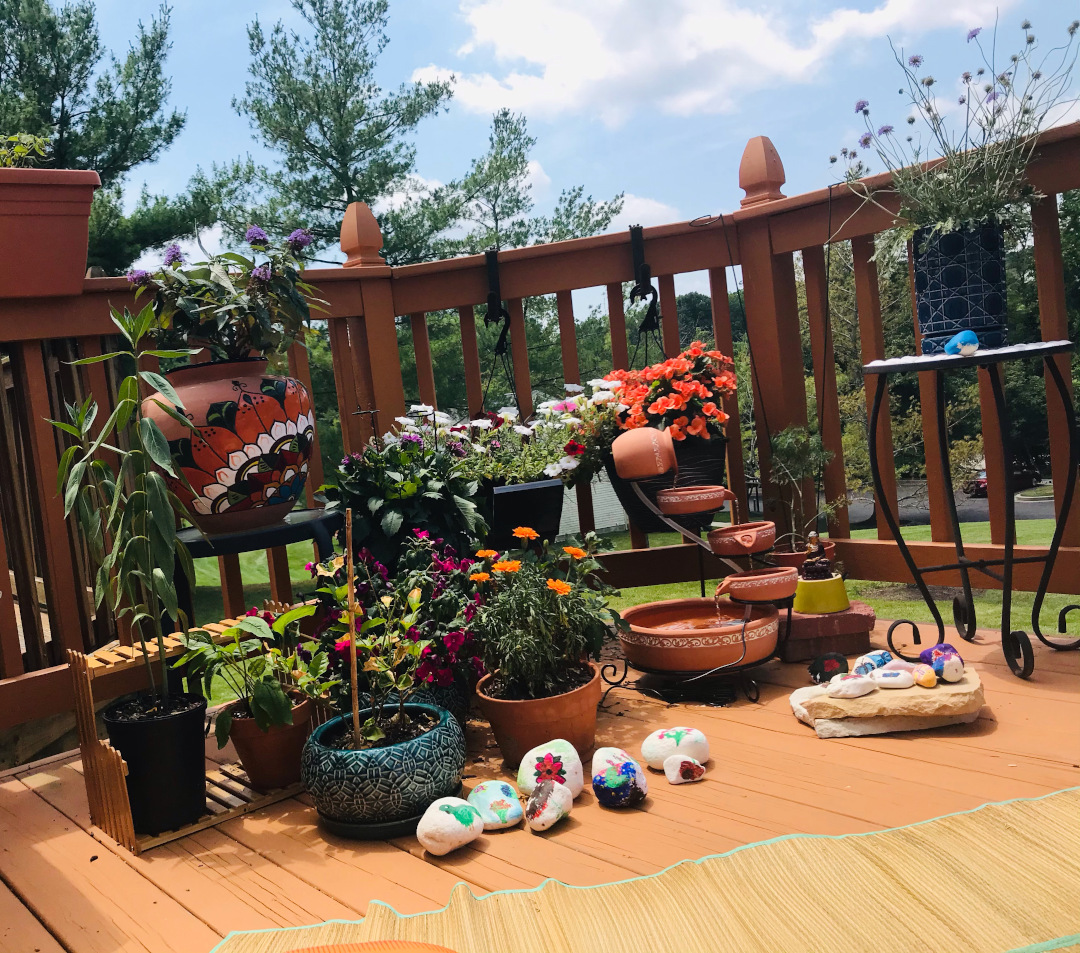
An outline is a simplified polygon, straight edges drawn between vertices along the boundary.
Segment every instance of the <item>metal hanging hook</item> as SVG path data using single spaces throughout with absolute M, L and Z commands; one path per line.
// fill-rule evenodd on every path
M 494 247 L 485 251 L 485 258 L 488 281 L 487 308 L 485 319 L 485 325 L 490 325 L 502 320 L 502 328 L 495 349 L 495 355 L 502 355 L 507 353 L 507 342 L 510 326 L 510 316 L 502 301 L 498 257 L 498 252 Z
M 662 355 L 663 347 L 660 333 L 661 329 L 661 316 L 658 301 L 658 292 L 652 284 L 651 268 L 645 259 L 643 233 L 642 225 L 630 226 L 630 237 L 634 279 L 635 283 L 630 292 L 629 301 L 632 306 L 635 301 L 650 300 L 645 315 L 637 330 L 637 343 L 645 342 L 647 362 L 649 336 L 654 337 Z M 637 347 L 635 347 L 634 359 L 636 359 Z

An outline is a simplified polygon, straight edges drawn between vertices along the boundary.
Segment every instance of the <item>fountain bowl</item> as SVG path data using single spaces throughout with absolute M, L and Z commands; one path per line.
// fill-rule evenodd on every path
M 620 614 L 630 627 L 630 632 L 619 632 L 619 638 L 624 654 L 631 665 L 644 670 L 675 672 L 702 672 L 729 665 L 748 665 L 768 659 L 776 650 L 779 628 L 778 612 L 773 606 L 756 606 L 752 608 L 745 632 L 746 651 L 743 657 L 743 620 L 746 607 L 706 598 L 694 598 L 645 603 L 627 609 Z

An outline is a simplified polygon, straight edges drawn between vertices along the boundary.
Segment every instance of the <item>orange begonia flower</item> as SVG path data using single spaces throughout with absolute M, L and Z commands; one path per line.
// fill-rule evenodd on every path
M 687 433 L 691 435 L 702 437 L 709 440 L 710 436 L 708 430 L 705 416 L 696 416 L 687 429 Z

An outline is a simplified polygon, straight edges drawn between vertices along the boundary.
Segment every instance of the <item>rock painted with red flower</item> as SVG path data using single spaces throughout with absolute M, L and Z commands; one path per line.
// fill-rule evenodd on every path
M 427 852 L 440 857 L 475 840 L 485 829 L 477 807 L 458 797 L 444 797 L 434 801 L 426 810 L 417 827 L 417 838 Z
M 497 780 L 488 780 L 476 785 L 468 797 L 468 803 L 477 809 L 482 819 L 485 831 L 505 829 L 516 826 L 523 819 L 524 813 L 517 790 L 508 782 Z
M 698 781 L 703 779 L 706 771 L 705 767 L 696 759 L 677 754 L 673 754 L 664 760 L 663 769 L 669 784 L 680 784 Z
M 525 796 L 531 795 L 540 783 L 547 781 L 561 787 L 565 787 L 570 791 L 571 799 L 576 798 L 584 788 L 584 776 L 582 762 L 577 752 L 569 742 L 563 739 L 556 739 L 532 749 L 524 755 L 520 764 L 517 780 L 518 787 Z
M 545 780 L 538 783 L 529 798 L 525 810 L 526 823 L 533 831 L 546 831 L 559 821 L 570 814 L 573 802 L 573 796 L 565 785 L 557 784 L 549 780 Z
M 666 759 L 672 755 L 677 754 L 692 758 L 703 764 L 710 759 L 709 743 L 705 735 L 698 729 L 682 726 L 656 730 L 643 741 L 641 748 L 642 759 L 653 769 L 662 770 Z

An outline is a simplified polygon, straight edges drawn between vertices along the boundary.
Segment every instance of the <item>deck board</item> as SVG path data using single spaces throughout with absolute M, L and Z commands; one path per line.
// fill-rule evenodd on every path
M 92 838 L 78 759 L 52 760 L 0 778 L 0 949 L 87 952 L 103 951 L 205 952 L 227 931 L 359 918 L 378 899 L 407 914 L 445 905 L 453 885 L 464 881 L 473 892 L 536 886 L 549 876 L 574 884 L 600 883 L 651 873 L 676 863 L 787 833 L 848 833 L 904 825 L 1001 799 L 1036 796 L 1080 783 L 1080 653 L 1055 653 L 1037 644 L 1035 676 L 1026 682 L 1011 676 L 991 635 L 960 649 L 983 678 L 988 705 L 974 724 L 912 734 L 822 741 L 792 717 L 786 696 L 807 681 L 805 666 L 773 663 L 761 671 L 761 701 L 720 708 L 668 704 L 619 688 L 599 721 L 598 741 L 636 752 L 645 733 L 676 724 L 698 725 L 709 735 L 714 759 L 703 783 L 669 787 L 659 773 L 650 773 L 650 798 L 642 808 L 619 813 L 602 809 L 587 786 L 568 820 L 542 836 L 520 829 L 484 835 L 467 848 L 438 859 L 425 854 L 414 836 L 385 843 L 348 842 L 322 833 L 306 796 L 294 797 L 134 857 Z M 506 777 L 487 726 L 470 723 L 466 789 L 485 778 Z M 219 753 L 210 740 L 206 756 L 216 762 L 235 758 L 229 747 Z M 884 624 L 874 635 L 883 645 Z M 135 912 L 153 908 L 153 918 Z

